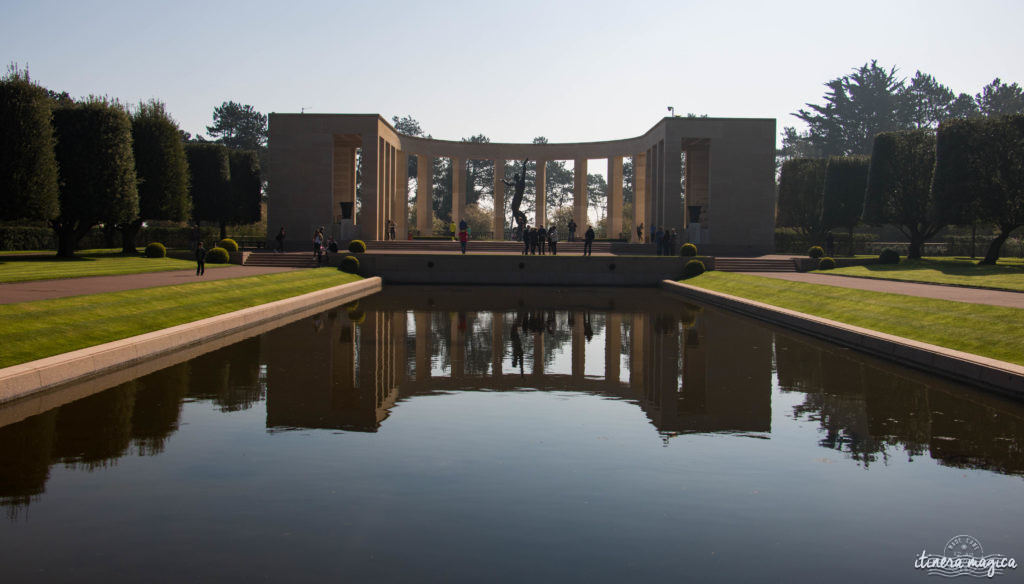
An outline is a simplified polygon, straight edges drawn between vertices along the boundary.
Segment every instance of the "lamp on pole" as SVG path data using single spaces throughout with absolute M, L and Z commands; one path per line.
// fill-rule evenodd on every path
M 667 110 L 671 113 L 670 114 L 671 117 L 675 117 L 674 110 L 675 109 L 674 106 L 667 106 Z

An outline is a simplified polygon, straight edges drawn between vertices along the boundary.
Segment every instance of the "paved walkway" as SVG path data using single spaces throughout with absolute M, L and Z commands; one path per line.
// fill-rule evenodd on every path
M 747 274 L 799 282 L 837 286 L 854 289 L 899 294 L 952 301 L 992 305 L 1024 309 L 1024 293 L 952 286 L 903 282 L 892 280 L 873 279 L 811 273 L 787 272 L 746 272 Z
M 208 269 L 203 277 L 196 277 L 194 270 L 187 270 L 112 276 L 103 276 L 0 284 L 0 304 L 5 304 L 133 289 L 182 284 L 206 280 L 217 280 L 291 271 L 299 268 L 239 266 Z M 938 285 L 806 273 L 749 272 L 753 275 L 810 283 L 963 302 L 992 305 L 1024 309 L 1024 293 Z
M 135 289 L 184 284 L 202 281 L 218 280 L 292 271 L 298 268 L 232 266 L 207 269 L 203 277 L 197 277 L 194 269 L 110 276 L 102 276 L 7 283 L 0 284 L 0 304 L 4 304 Z

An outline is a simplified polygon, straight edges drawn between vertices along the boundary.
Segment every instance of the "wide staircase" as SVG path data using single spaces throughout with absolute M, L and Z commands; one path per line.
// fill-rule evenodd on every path
M 395 252 L 451 252 L 460 250 L 458 242 L 447 240 L 414 240 L 410 241 L 394 240 L 374 241 L 367 242 L 368 251 Z M 468 242 L 467 249 L 474 253 L 508 253 L 513 254 L 522 253 L 523 243 L 514 241 L 478 240 L 472 240 Z M 582 254 L 584 243 L 580 240 L 572 242 L 559 241 L 557 245 L 557 253 L 562 254 Z M 612 242 L 599 242 L 595 241 L 592 246 L 592 253 L 611 253 Z
M 733 257 L 715 257 L 714 264 L 714 269 L 718 271 L 737 272 L 796 272 L 796 267 L 792 259 L 786 258 L 755 258 Z
M 311 251 L 277 253 L 270 250 L 260 250 L 250 253 L 244 263 L 245 266 L 279 267 L 309 268 L 316 267 L 316 263 Z

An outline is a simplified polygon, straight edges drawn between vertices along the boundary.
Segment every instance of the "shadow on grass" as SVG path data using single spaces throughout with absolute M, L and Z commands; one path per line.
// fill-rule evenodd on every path
M 976 260 L 965 258 L 953 258 L 941 260 L 926 259 L 916 260 L 903 260 L 898 264 L 874 264 L 863 266 L 867 271 L 880 273 L 893 272 L 935 271 L 949 276 L 987 276 L 1024 274 L 1024 265 L 1012 265 L 998 264 L 994 266 L 988 265 L 978 265 Z

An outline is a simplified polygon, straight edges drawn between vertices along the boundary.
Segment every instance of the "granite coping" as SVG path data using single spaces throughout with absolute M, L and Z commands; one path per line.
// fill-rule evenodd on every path
M 991 391 L 1019 399 L 1024 398 L 1024 366 L 971 354 L 814 316 L 756 301 L 712 291 L 679 282 L 664 280 L 661 288 L 673 293 L 769 322 L 877 356 Z

